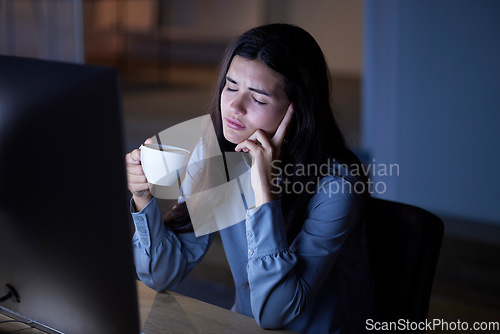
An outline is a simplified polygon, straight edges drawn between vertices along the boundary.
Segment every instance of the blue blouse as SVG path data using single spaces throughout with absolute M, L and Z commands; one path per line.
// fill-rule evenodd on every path
M 373 282 L 369 263 L 365 232 L 364 215 L 365 199 L 351 188 L 346 187 L 346 181 L 353 185 L 357 180 L 344 169 L 336 168 L 336 172 L 322 178 L 307 208 L 307 217 L 300 232 L 292 243 L 288 244 L 280 199 L 264 204 L 256 210 L 247 211 L 246 219 L 219 232 L 233 276 L 236 289 L 235 302 L 231 310 L 253 317 L 262 328 L 284 328 L 303 333 L 364 333 L 366 319 L 373 319 Z M 159 292 L 174 288 L 204 256 L 214 237 L 214 233 L 197 237 L 192 233 L 176 233 L 163 223 L 157 201 L 153 198 L 140 213 L 131 209 L 136 231 L 133 238 L 133 244 L 137 275 L 147 285 Z

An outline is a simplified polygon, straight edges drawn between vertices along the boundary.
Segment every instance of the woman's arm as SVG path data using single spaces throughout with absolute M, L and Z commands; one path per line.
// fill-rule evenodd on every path
M 273 172 L 273 163 L 279 159 L 281 155 L 281 150 L 286 136 L 287 128 L 290 124 L 293 118 L 294 110 L 293 105 L 289 104 L 288 108 L 276 131 L 270 139 L 266 133 L 258 128 L 250 137 L 236 146 L 235 151 L 249 152 L 253 159 L 251 170 L 251 183 L 255 197 L 255 206 L 257 207 L 265 203 L 271 202 L 277 198 L 274 187 Z
M 158 291 L 164 291 L 175 287 L 203 257 L 213 239 L 213 235 L 207 235 L 196 238 L 194 233 L 176 233 L 170 228 L 164 224 L 161 213 L 156 200 L 149 191 L 149 185 L 143 171 L 140 156 L 140 150 L 136 149 L 126 155 L 126 163 L 128 186 L 133 195 L 131 202 L 131 213 L 136 229 L 133 239 L 133 249 L 137 275 L 145 284 Z M 149 138 L 145 143 L 152 142 Z M 188 187 L 190 185 L 182 185 Z
M 308 216 L 300 232 L 291 246 L 288 245 L 280 200 L 266 203 L 246 220 L 248 251 L 248 263 L 247 270 L 250 289 L 252 311 L 256 320 L 262 328 L 280 328 L 294 320 L 317 294 L 331 270 L 349 234 L 360 220 L 363 203 L 361 197 L 354 193 L 341 193 L 330 196 L 328 189 L 337 189 L 345 181 L 339 177 L 329 176 L 322 180 L 322 191 L 318 192 L 310 201 L 308 209 Z
M 131 205 L 132 216 L 136 230 L 133 239 L 133 248 L 136 271 L 140 280 L 150 287 L 160 292 L 169 289 L 173 289 L 201 260 L 214 238 L 214 234 L 197 237 L 192 233 L 181 233 L 177 234 L 164 223 L 155 197 L 139 212 L 134 212 L 133 201 Z

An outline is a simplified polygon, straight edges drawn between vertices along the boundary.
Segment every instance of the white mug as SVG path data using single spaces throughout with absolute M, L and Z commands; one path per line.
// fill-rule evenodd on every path
M 182 148 L 172 146 L 155 144 L 145 144 L 140 146 L 141 154 L 141 164 L 146 177 L 149 183 L 162 186 L 171 186 L 178 179 L 178 175 L 182 173 L 188 161 L 190 153 L 189 151 Z

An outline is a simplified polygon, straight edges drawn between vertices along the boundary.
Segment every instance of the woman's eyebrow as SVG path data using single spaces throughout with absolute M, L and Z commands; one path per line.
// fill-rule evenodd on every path
M 248 89 L 257 93 L 260 94 L 271 97 L 271 95 L 267 92 L 263 90 L 255 88 L 249 87 Z M 238 84 L 237 83 L 235 80 L 228 76 L 226 76 L 226 80 L 234 84 Z
M 233 79 L 228 76 L 226 76 L 226 80 L 234 84 L 237 84 L 237 82 Z

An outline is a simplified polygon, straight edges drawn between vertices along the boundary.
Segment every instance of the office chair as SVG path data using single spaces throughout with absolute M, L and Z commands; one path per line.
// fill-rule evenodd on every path
M 427 317 L 432 286 L 442 240 L 444 229 L 443 221 L 435 215 L 418 207 L 386 200 L 371 198 L 368 207 L 367 226 L 367 240 L 373 269 L 375 284 L 375 299 L 381 321 L 397 321 L 402 318 L 417 322 L 425 321 Z

